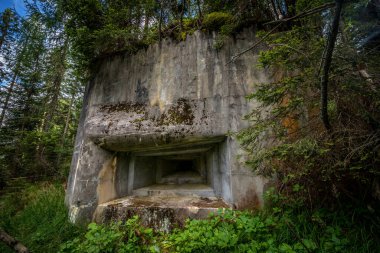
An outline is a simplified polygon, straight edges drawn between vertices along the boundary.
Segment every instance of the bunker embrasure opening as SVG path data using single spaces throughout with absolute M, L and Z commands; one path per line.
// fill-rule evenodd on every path
M 137 157 L 135 161 L 135 168 L 134 179 L 128 182 L 133 185 L 133 190 L 128 194 L 135 196 L 190 196 L 211 197 L 215 195 L 210 183 L 207 179 L 207 170 L 211 170 L 206 165 L 206 158 L 204 154 L 196 153 L 197 154 L 183 155 L 177 155 L 149 157 Z M 143 167 L 150 163 L 150 172 L 143 168 Z
M 167 152 L 151 153 L 146 153 L 142 154 L 136 153 L 120 153 L 118 157 L 116 177 L 116 187 L 119 197 L 132 196 L 140 197 L 151 196 L 183 196 L 206 197 L 217 197 L 220 192 L 219 187 L 216 182 L 218 177 L 218 171 L 217 167 L 218 159 L 215 159 L 217 151 L 217 147 L 208 147 L 207 149 L 195 152 L 178 152 L 174 149 Z

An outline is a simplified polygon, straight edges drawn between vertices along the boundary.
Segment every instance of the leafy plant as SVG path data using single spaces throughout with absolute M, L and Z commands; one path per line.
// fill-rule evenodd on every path
M 278 252 L 366 252 L 377 247 L 374 240 L 374 234 L 369 234 L 365 240 L 371 245 L 368 248 L 360 250 L 354 246 L 362 243 L 358 237 L 350 241 L 352 235 L 345 233 L 341 226 L 350 226 L 345 229 L 352 229 L 353 234 L 362 233 L 358 227 L 354 228 L 351 222 L 346 223 L 350 218 L 345 215 L 337 216 L 327 212 L 322 212 L 310 214 L 303 209 L 288 208 L 280 209 L 276 211 L 269 209 L 254 213 L 233 211 L 229 210 L 225 211 L 220 211 L 215 215 L 211 215 L 209 219 L 205 220 L 189 220 L 184 228 L 175 230 L 164 239 L 161 244 L 165 252 Z
M 113 252 L 146 252 L 148 251 L 155 252 L 155 247 L 153 245 L 155 241 L 153 229 L 141 227 L 139 223 L 139 218 L 136 216 L 123 223 L 120 222 L 111 224 L 107 226 L 103 225 L 99 225 L 92 223 L 88 225 L 88 230 L 83 239 L 77 238 L 62 245 L 60 252 L 86 252 L 90 253 Z
M 232 22 L 233 18 L 234 17 L 230 14 L 225 12 L 213 12 L 206 15 L 205 16 L 202 23 L 203 27 L 208 30 L 213 31 L 219 31 L 223 26 L 228 24 Z

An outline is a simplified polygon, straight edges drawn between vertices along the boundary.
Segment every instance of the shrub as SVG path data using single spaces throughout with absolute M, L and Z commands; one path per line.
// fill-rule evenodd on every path
M 202 23 L 203 27 L 204 28 L 210 31 L 218 31 L 222 28 L 221 27 L 232 22 L 233 18 L 233 17 L 231 14 L 223 12 L 213 12 L 206 15 L 205 15 L 204 19 Z
M 127 252 L 146 252 L 148 251 L 155 252 L 156 247 L 154 246 L 155 238 L 152 229 L 140 226 L 139 222 L 139 218 L 136 216 L 126 221 L 123 225 L 121 222 L 111 224 L 107 226 L 105 225 L 99 225 L 92 223 L 88 225 L 88 230 L 84 237 L 79 237 L 62 245 L 60 252 L 80 253 L 81 252 L 95 253 L 118 252 L 122 253 Z
M 163 29 L 162 34 L 163 37 L 169 37 L 177 41 L 185 41 L 188 35 L 190 35 L 194 33 L 198 28 L 198 26 L 197 19 L 193 18 L 183 18 L 181 26 L 180 20 L 174 20 Z M 158 33 L 158 29 L 156 32 Z
M 302 209 L 282 209 L 277 206 L 267 210 L 254 213 L 234 211 L 222 211 L 206 220 L 189 220 L 183 230 L 177 229 L 164 240 L 161 245 L 164 252 L 270 252 L 375 252 L 377 248 L 374 234 L 364 229 L 361 225 L 352 223 L 349 216 L 343 213 L 339 214 L 321 210 L 310 213 Z M 365 234 L 364 237 L 357 236 Z

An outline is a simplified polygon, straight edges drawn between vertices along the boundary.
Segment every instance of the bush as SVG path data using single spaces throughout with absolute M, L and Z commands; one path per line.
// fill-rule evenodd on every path
M 122 253 L 127 252 L 145 252 L 149 251 L 154 252 L 156 247 L 154 246 L 155 238 L 152 229 L 140 226 L 138 217 L 136 216 L 126 221 L 126 224 L 118 223 L 113 223 L 107 226 L 103 225 L 99 225 L 92 223 L 88 225 L 88 232 L 82 237 L 77 238 L 62 245 L 60 252 L 62 253 L 67 252 L 73 253 L 78 252 L 78 253 L 83 252 L 93 253 L 118 252 Z
M 276 208 L 269 211 L 263 211 L 255 213 L 232 211 L 221 212 L 207 220 L 195 220 L 189 221 L 184 229 L 174 231 L 163 244 L 163 248 L 171 252 L 292 252 L 371 252 L 377 247 L 374 239 L 374 235 L 370 233 L 364 238 L 360 238 L 357 236 L 366 232 L 350 222 L 350 218 L 346 215 L 336 216 L 330 213 L 321 211 L 310 214 L 302 210 L 299 211 L 291 209 L 283 210 Z M 351 235 L 346 231 L 352 231 Z M 344 224 L 348 226 L 343 228 Z
M 93 223 L 88 226 L 88 233 L 63 244 L 60 252 L 87 252 L 91 253 L 114 252 L 203 252 L 211 253 L 224 252 L 347 252 L 375 252 L 379 249 L 375 242 L 376 237 L 372 231 L 364 228 L 361 223 L 352 223 L 350 216 L 344 213 L 339 214 L 321 210 L 309 213 L 301 209 L 282 209 L 276 206 L 270 209 L 253 213 L 228 210 L 220 210 L 218 214 L 211 215 L 207 220 L 188 220 L 184 228 L 175 230 L 168 234 L 158 234 L 140 225 L 138 217 L 134 217 L 123 224 L 119 222 L 108 225 L 98 225 Z
M 223 12 L 213 12 L 206 15 L 205 15 L 204 19 L 202 23 L 203 27 L 204 28 L 210 31 L 219 31 L 222 27 L 223 26 L 231 23 L 233 19 L 233 17 L 231 14 Z
M 174 20 L 163 29 L 162 34 L 163 37 L 169 37 L 177 41 L 185 41 L 188 35 L 190 35 L 194 33 L 198 28 L 198 24 L 197 22 L 198 20 L 194 18 L 183 18 L 181 26 L 180 20 Z M 158 33 L 158 30 L 155 32 Z

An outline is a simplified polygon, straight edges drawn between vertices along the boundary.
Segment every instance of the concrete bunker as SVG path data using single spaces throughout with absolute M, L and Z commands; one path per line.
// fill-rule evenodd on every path
M 91 221 L 106 222 L 113 220 L 124 220 L 136 214 L 141 217 L 143 224 L 162 230 L 169 230 L 174 226 L 181 225 L 188 218 L 204 218 L 221 208 L 255 208 L 263 204 L 262 194 L 267 180 L 254 174 L 245 164 L 245 155 L 234 135 L 228 134 L 248 127 L 249 123 L 242 118 L 258 105 L 253 101 L 247 101 L 246 96 L 254 91 L 254 83 L 270 82 L 271 78 L 268 71 L 254 67 L 258 57 L 258 51 L 251 51 L 232 63 L 227 64 L 235 53 L 249 47 L 256 40 L 254 30 L 248 29 L 229 41 L 218 51 L 214 50 L 215 35 L 196 32 L 185 41 L 179 43 L 165 40 L 133 55 L 117 56 L 104 60 L 95 76 L 86 88 L 83 110 L 81 114 L 66 195 L 66 202 L 70 209 L 70 219 L 77 223 L 87 223 Z

